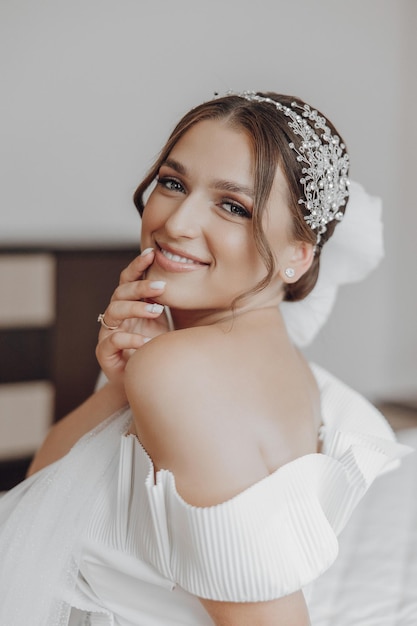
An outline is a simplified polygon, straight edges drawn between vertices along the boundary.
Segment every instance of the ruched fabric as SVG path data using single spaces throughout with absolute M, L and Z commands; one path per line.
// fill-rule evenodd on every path
M 76 576 L 64 585 L 62 576 L 49 583 L 48 597 L 67 607 L 73 607 L 71 626 L 85 622 L 75 620 L 89 612 L 91 624 L 134 626 L 206 625 L 211 623 L 196 597 L 235 602 L 262 601 L 281 597 L 306 586 L 328 568 L 338 554 L 337 536 L 376 476 L 394 467 L 409 448 L 398 444 L 391 429 L 379 412 L 360 396 L 320 368 L 312 366 L 321 391 L 323 421 L 322 452 L 307 455 L 290 462 L 229 500 L 215 506 L 196 507 L 189 504 L 177 493 L 173 474 L 167 470 L 154 471 L 152 461 L 136 437 L 127 434 L 130 418 L 129 408 L 90 436 L 89 446 L 83 440 L 57 465 L 57 469 L 71 462 L 86 463 L 82 484 L 68 488 L 59 514 L 49 505 L 48 513 L 64 520 L 66 509 L 72 521 L 70 539 L 63 537 L 63 554 L 55 556 L 67 573 L 69 556 Z M 0 621 L 18 626 L 56 626 L 66 622 L 50 621 L 44 612 L 44 621 Z M 27 561 L 25 568 L 34 578 L 41 564 Z M 67 481 L 72 464 L 53 479 Z M 32 477 L 27 492 L 48 474 L 41 472 L 39 478 Z M 23 513 L 25 496 L 17 496 Z M 47 537 L 42 549 L 49 553 Z M 41 583 L 37 592 L 43 594 Z

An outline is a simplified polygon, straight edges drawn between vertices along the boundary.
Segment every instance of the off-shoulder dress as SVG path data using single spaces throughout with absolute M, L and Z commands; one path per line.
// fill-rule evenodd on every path
M 132 415 L 128 407 L 85 436 L 64 458 L 31 477 L 0 499 L 0 623 L 18 626 L 84 626 L 208 626 L 213 623 L 197 598 L 242 602 L 272 600 L 304 588 L 308 600 L 308 587 L 337 559 L 339 534 L 376 476 L 394 467 L 409 449 L 397 443 L 394 434 L 382 415 L 366 400 L 320 367 L 312 365 L 321 393 L 323 427 L 320 452 L 297 458 L 227 501 L 214 506 L 198 507 L 186 503 L 176 490 L 174 474 L 167 470 L 155 471 L 150 457 L 135 436 L 128 433 Z

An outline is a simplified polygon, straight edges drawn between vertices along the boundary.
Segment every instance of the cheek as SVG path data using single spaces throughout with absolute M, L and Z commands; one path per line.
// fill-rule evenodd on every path
M 153 210 L 153 204 L 149 199 L 144 209 L 141 220 L 141 227 L 142 239 L 143 241 L 148 239 L 157 226 L 157 221 L 158 217 L 157 215 L 157 211 Z
M 266 271 L 263 260 L 258 251 L 251 232 L 241 233 L 235 231 L 230 233 L 224 233 L 217 245 L 222 247 L 222 254 L 217 255 L 219 259 L 226 258 L 237 275 L 247 277 L 250 281 L 259 280 L 265 275 Z

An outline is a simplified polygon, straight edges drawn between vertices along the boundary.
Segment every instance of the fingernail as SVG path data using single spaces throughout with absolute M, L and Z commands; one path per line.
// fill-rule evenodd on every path
M 150 337 L 144 337 L 143 340 L 143 344 L 145 344 L 149 342 L 149 340 L 150 342 L 152 338 Z
M 150 247 L 142 251 L 140 256 L 145 256 L 153 251 L 153 249 L 154 248 Z
M 147 311 L 154 314 L 160 313 L 164 310 L 164 306 L 159 304 L 147 304 L 145 308 L 146 310 Z
M 150 287 L 153 289 L 162 289 L 166 286 L 166 282 L 164 281 L 154 281 L 150 283 Z

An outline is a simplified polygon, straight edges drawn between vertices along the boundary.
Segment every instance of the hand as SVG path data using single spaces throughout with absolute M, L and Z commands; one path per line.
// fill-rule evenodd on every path
M 156 283 L 149 281 L 144 278 L 146 270 L 152 263 L 154 259 L 154 253 L 153 249 L 147 249 L 138 256 L 121 272 L 119 285 L 114 291 L 109 305 L 104 314 L 105 323 L 109 326 L 116 326 L 116 330 L 110 330 L 102 326 L 100 330 L 96 350 L 96 357 L 104 373 L 110 382 L 122 383 L 126 364 L 133 352 L 140 348 L 150 339 L 169 330 L 166 317 L 161 315 L 164 308 L 160 305 L 153 305 L 145 300 L 152 300 L 163 293 L 166 284 L 160 281 Z

